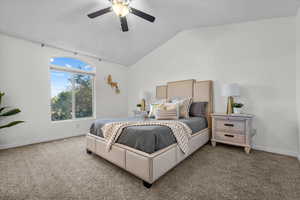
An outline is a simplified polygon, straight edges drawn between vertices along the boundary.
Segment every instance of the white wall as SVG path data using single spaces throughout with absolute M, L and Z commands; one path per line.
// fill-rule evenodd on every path
M 50 113 L 50 76 L 48 63 L 51 57 L 61 56 L 74 57 L 74 55 L 60 50 L 49 48 L 41 48 L 40 45 L 0 34 L 0 90 L 6 93 L 4 103 L 14 107 L 19 107 L 23 112 L 11 119 L 25 120 L 26 123 L 7 129 L 0 130 L 0 149 L 3 148 L 33 143 L 43 141 L 73 136 L 87 133 L 93 119 L 85 120 L 58 122 L 51 122 Z M 98 118 L 103 117 L 122 117 L 127 116 L 127 77 L 128 69 L 122 66 L 110 63 L 98 61 L 87 57 L 75 56 L 75 57 L 84 61 L 97 68 L 96 83 L 96 115 Z M 105 78 L 108 74 L 112 74 L 113 79 L 120 83 L 121 94 L 117 95 L 109 86 L 105 84 Z
M 150 91 L 154 93 L 156 85 L 164 84 L 168 81 L 180 80 L 193 78 L 199 80 L 214 80 L 215 110 L 220 113 L 225 111 L 225 99 L 219 94 L 222 83 L 238 82 L 242 88 L 242 99 L 246 105 L 246 111 L 256 115 L 254 126 L 257 130 L 257 135 L 254 139 L 255 148 L 292 155 L 297 155 L 298 149 L 298 138 L 296 114 L 295 110 L 296 102 L 296 93 L 300 103 L 300 67 L 298 62 L 296 75 L 296 53 L 295 17 L 289 17 L 207 28 L 201 28 L 182 32 L 132 66 L 130 70 L 120 65 L 104 62 L 100 62 L 90 58 L 77 56 L 76 57 L 97 67 L 96 86 L 96 117 L 124 117 L 134 109 L 141 91 Z M 12 118 L 27 121 L 23 124 L 9 129 L 0 130 L 0 149 L 8 147 L 67 137 L 86 133 L 93 119 L 85 120 L 52 123 L 50 119 L 50 109 L 49 58 L 57 56 L 68 56 L 75 57 L 72 54 L 51 48 L 42 48 L 36 44 L 0 34 L 0 90 L 6 92 L 4 103 L 21 108 L 22 113 Z M 114 79 L 120 83 L 121 89 L 121 95 L 116 95 L 112 89 L 104 83 L 104 77 L 111 73 Z M 298 102 L 298 123 L 300 127 L 300 105 Z M 298 34 L 300 31 L 300 15 L 297 19 Z M 300 37 L 297 36 L 297 43 L 300 50 Z M 298 51 L 297 58 L 300 59 L 300 51 Z
M 295 56 L 296 52 L 295 17 L 265 20 L 207 28 L 201 28 L 182 32 L 132 66 L 129 72 L 129 114 L 138 101 L 138 94 L 142 91 L 150 91 L 154 93 L 156 85 L 164 84 L 169 81 L 189 79 L 206 80 L 214 80 L 215 112 L 225 112 L 225 99 L 220 95 L 221 84 L 235 82 L 241 85 L 242 100 L 246 105 L 246 112 L 255 114 L 254 127 L 257 131 L 257 135 L 254 139 L 255 148 L 280 153 L 296 156 L 298 151 L 298 138 L 295 105 L 296 107 Z
M 299 8 L 298 13 L 296 19 L 296 24 L 297 30 L 296 34 L 297 44 L 297 56 L 296 75 L 296 86 L 297 104 L 298 122 L 298 126 L 299 140 L 299 147 L 298 152 L 299 150 L 298 158 L 300 161 L 300 10 Z

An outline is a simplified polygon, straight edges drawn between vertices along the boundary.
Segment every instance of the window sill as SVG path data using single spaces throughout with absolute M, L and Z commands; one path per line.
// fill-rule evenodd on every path
M 51 119 L 51 123 L 55 123 L 70 122 L 77 122 L 89 120 L 96 120 L 96 117 L 86 117 L 88 118 L 84 118 L 72 119 L 65 120 L 53 121 Z

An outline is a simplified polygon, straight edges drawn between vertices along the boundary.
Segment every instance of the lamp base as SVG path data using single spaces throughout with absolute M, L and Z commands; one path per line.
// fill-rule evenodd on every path
M 231 97 L 228 97 L 227 106 L 227 114 L 233 114 L 233 97 L 229 96 Z
M 146 109 L 146 103 L 145 99 L 142 99 L 141 102 L 141 111 L 145 111 Z

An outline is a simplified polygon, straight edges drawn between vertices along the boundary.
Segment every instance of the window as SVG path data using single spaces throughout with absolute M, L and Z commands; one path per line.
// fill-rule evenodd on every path
M 94 83 L 95 69 L 86 63 L 79 60 L 72 58 L 68 58 L 60 57 L 58 58 L 51 58 L 50 63 L 51 85 L 51 117 L 52 121 L 66 120 L 93 117 L 94 105 Z

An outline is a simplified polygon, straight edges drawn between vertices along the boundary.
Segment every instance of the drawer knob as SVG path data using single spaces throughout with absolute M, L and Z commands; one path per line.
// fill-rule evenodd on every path
M 233 135 L 225 134 L 224 136 L 233 138 L 235 136 Z
M 234 124 L 230 124 L 226 123 L 227 124 L 223 124 L 225 125 L 223 126 L 234 127 Z

